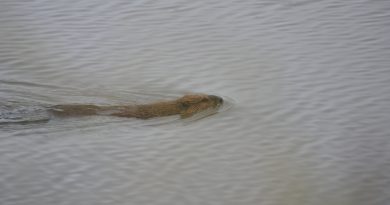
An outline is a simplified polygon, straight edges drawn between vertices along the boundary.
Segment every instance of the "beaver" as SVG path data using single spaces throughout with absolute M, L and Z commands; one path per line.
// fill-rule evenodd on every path
M 68 104 L 52 106 L 49 110 L 54 114 L 60 116 L 76 116 L 99 115 L 107 115 L 112 116 L 134 118 L 145 119 L 175 115 L 180 115 L 181 118 L 188 118 L 202 111 L 210 109 L 218 109 L 223 104 L 223 100 L 221 97 L 213 95 L 197 94 L 189 94 L 175 100 L 158 102 L 147 104 L 120 106 L 100 106 L 89 104 Z

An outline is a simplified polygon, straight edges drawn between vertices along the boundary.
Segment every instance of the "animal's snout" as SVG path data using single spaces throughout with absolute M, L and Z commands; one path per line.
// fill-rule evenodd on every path
M 209 98 L 213 100 L 219 104 L 222 105 L 223 103 L 223 99 L 221 97 L 214 95 L 209 95 Z

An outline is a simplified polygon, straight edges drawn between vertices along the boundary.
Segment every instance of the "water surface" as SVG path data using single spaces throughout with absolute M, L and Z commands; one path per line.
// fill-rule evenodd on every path
M 187 92 L 201 92 L 231 97 L 235 104 L 232 109 L 189 123 L 183 123 L 177 120 L 158 123 L 108 117 L 95 117 L 56 119 L 45 122 L 0 124 L 0 201 L 2 205 L 83 204 L 219 204 L 223 205 L 252 204 L 272 205 L 289 204 L 387 205 L 390 201 L 390 57 L 390 2 L 361 0 L 353 1 L 239 1 L 133 0 L 37 1 L 3 0 L 0 5 L 0 112 L 3 116 L 12 108 L 33 108 L 40 105 L 66 103 L 110 103 L 137 102 L 147 96 L 178 96 Z

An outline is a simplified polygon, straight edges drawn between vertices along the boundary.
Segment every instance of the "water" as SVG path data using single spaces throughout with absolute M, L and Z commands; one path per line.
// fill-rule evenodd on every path
M 38 1 L 2 0 L 0 4 L 0 106 L 2 115 L 6 115 L 10 108 L 33 108 L 40 105 L 66 103 L 111 103 L 134 102 L 151 97 L 179 96 L 187 92 L 200 92 L 230 97 L 234 104 L 233 108 L 205 118 L 185 123 L 179 120 L 161 119 L 152 122 L 133 119 L 121 119 L 109 117 L 85 117 L 0 125 L 0 205 L 23 204 L 198 204 L 271 204 L 357 204 L 386 205 L 390 203 L 390 34 L 390 1 L 258 1 L 218 0 L 202 1 L 170 0 L 162 1 L 134 0 Z

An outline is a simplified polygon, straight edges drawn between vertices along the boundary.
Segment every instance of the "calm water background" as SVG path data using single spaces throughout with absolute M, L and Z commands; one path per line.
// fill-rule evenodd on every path
M 1 111 L 4 117 L 10 108 L 28 108 L 43 104 L 86 102 L 102 103 L 135 102 L 151 93 L 165 95 L 180 95 L 184 92 L 202 92 L 231 97 L 236 105 L 230 110 L 187 124 L 176 121 L 156 125 L 145 121 L 100 117 L 54 119 L 48 122 L 0 125 L 0 205 L 83 204 L 215 204 L 228 205 L 247 204 L 278 205 L 282 204 L 383 205 L 390 203 L 390 1 L 359 0 L 353 1 L 262 1 L 218 0 L 200 1 L 178 0 L 153 1 L 149 0 L 85 0 L 31 1 L 1 0 L 0 5 L 0 89 Z

